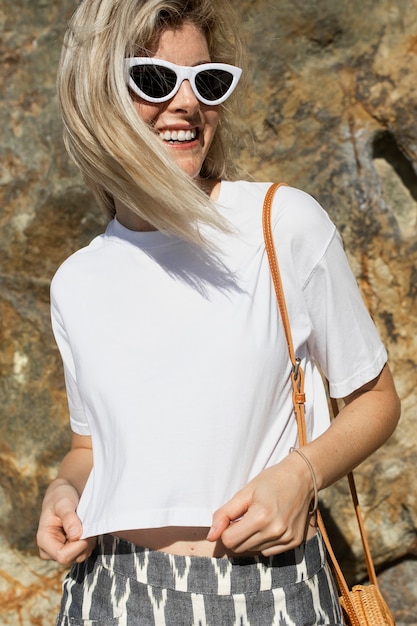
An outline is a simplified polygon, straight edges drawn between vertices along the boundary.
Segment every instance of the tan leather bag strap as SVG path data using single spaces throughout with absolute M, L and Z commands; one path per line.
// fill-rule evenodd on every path
M 265 244 L 278 305 L 286 337 L 289 355 L 293 367 L 291 377 L 293 389 L 293 395 L 294 409 L 297 421 L 299 444 L 303 447 L 307 442 L 306 431 L 305 408 L 304 373 L 300 365 L 300 359 L 296 357 L 294 350 L 291 330 L 273 237 L 271 223 L 271 210 L 273 198 L 276 190 L 285 183 L 275 183 L 269 187 L 265 197 L 263 211 L 263 228 Z M 349 596 L 349 589 L 332 547 L 321 515 L 318 510 L 317 521 L 335 572 L 336 579 L 346 607 L 352 626 L 360 626 L 357 616 Z M 368 574 L 371 583 L 378 586 L 375 570 L 360 509 L 353 473 L 349 473 L 348 476 L 351 495 L 353 502 L 363 545 Z M 338 406 L 336 400 L 332 399 L 331 401 L 334 417 L 338 412 Z
M 295 356 L 288 314 L 273 239 L 270 216 L 273 197 L 277 189 L 286 183 L 276 183 L 269 187 L 265 197 L 263 211 L 263 229 L 266 251 L 268 256 L 270 268 L 282 322 L 285 332 L 289 355 L 292 365 L 292 370 L 291 375 L 293 391 L 293 401 L 297 422 L 300 446 L 307 444 L 306 425 L 304 410 L 305 401 L 304 384 L 304 373 L 300 365 L 300 360 Z
M 373 560 L 369 544 L 359 501 L 353 472 L 349 472 L 347 475 L 349 486 L 351 496 L 359 529 L 363 547 L 367 570 L 370 583 L 378 586 L 378 583 Z M 336 399 L 332 398 L 331 403 L 333 419 L 337 416 L 339 411 Z

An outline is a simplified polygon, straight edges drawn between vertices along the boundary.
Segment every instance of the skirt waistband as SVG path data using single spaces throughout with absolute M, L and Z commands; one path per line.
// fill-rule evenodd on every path
M 99 566 L 128 578 L 149 585 L 178 591 L 222 595 L 257 592 L 299 583 L 315 576 L 325 563 L 325 551 L 321 536 L 318 534 L 296 548 L 275 556 L 231 557 L 214 558 L 206 557 L 173 555 L 145 548 L 111 535 L 100 536 L 93 558 Z

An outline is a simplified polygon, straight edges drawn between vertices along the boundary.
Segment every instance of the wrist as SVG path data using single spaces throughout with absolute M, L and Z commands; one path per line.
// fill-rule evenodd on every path
M 44 499 L 44 503 L 47 504 L 51 500 L 56 500 L 56 496 L 57 492 L 61 496 L 65 489 L 67 497 L 70 493 L 74 498 L 76 500 L 78 500 L 80 496 L 75 486 L 67 479 L 63 477 L 57 476 L 48 487 L 46 491 Z
M 312 488 L 312 497 L 311 504 L 309 510 L 309 514 L 312 515 L 315 513 L 318 507 L 318 487 L 316 475 L 313 466 L 308 458 L 305 454 L 301 449 L 292 447 L 289 452 L 290 454 L 295 453 L 303 460 L 308 469 L 310 476 Z

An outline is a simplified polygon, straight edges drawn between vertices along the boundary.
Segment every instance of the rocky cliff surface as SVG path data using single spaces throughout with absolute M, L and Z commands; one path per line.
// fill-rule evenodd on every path
M 414 423 L 416 417 L 417 325 L 416 312 L 417 280 L 417 0 L 350 0 L 341 4 L 330 0 L 234 1 L 249 44 L 252 70 L 248 92 L 241 96 L 254 129 L 253 141 L 239 158 L 245 173 L 259 180 L 283 180 L 310 192 L 324 205 L 339 228 L 362 293 L 388 349 L 391 365 L 403 404 L 403 419 L 391 440 L 357 471 L 357 480 L 376 563 L 382 569 L 381 580 L 401 624 L 417 624 L 417 612 L 416 565 L 417 492 L 415 478 L 417 432 Z M 66 402 L 60 360 L 51 334 L 49 318 L 49 282 L 59 262 L 103 229 L 104 221 L 64 153 L 54 87 L 56 67 L 66 19 L 77 3 L 69 0 L 0 0 L 0 82 L 1 87 L 0 204 L 1 287 L 0 298 L 0 397 L 2 409 L 0 424 L 0 622 L 5 625 L 51 625 L 60 593 L 61 567 L 38 560 L 34 539 L 42 495 L 69 443 Z M 359 542 L 343 482 L 324 493 L 322 500 L 342 558 L 352 579 L 363 574 Z

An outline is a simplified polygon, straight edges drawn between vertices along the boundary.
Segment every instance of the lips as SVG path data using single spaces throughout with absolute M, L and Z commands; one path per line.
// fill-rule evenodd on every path
M 172 130 L 174 131 L 166 130 L 159 133 L 159 136 L 163 141 L 173 143 L 183 143 L 187 142 L 192 141 L 196 138 L 197 134 L 197 128 L 185 130 Z

